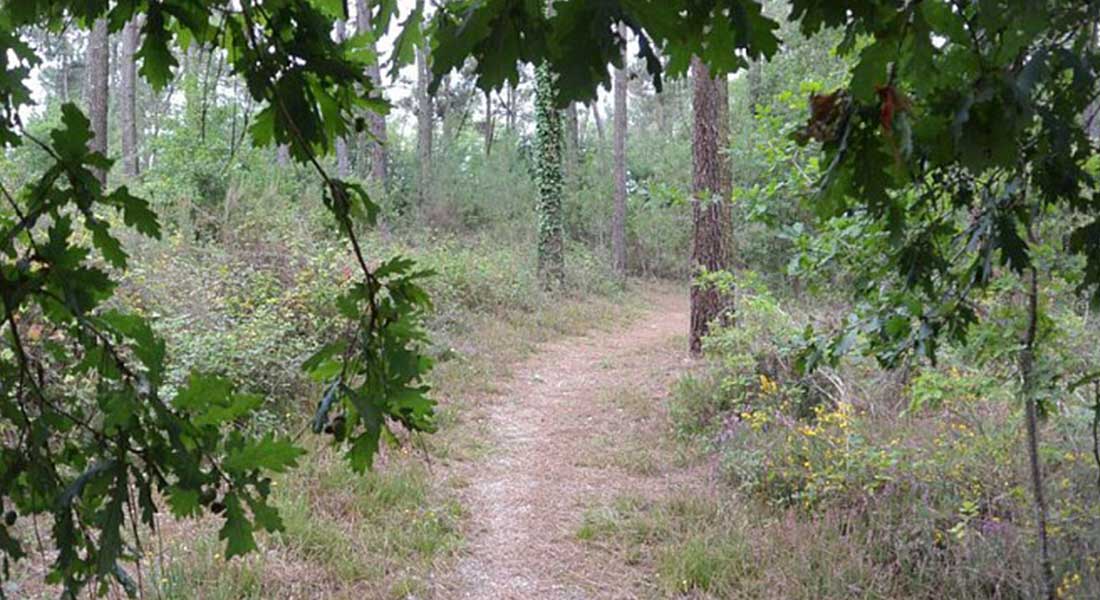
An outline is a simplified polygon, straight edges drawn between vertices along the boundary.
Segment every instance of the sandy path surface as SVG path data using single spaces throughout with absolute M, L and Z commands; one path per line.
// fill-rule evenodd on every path
M 461 492 L 469 514 L 468 543 L 455 572 L 445 579 L 437 597 L 491 599 L 631 598 L 631 578 L 640 575 L 621 565 L 607 565 L 608 556 L 583 547 L 576 535 L 586 509 L 624 493 L 657 494 L 675 484 L 670 473 L 639 476 L 605 461 L 590 459 L 599 449 L 596 440 L 613 440 L 633 426 L 631 420 L 605 402 L 607 395 L 624 389 L 662 403 L 676 374 L 684 368 L 688 311 L 686 294 L 647 292 L 647 307 L 640 316 L 609 331 L 595 331 L 583 337 L 567 338 L 544 346 L 515 368 L 513 378 L 501 386 L 499 392 L 483 400 L 491 450 L 478 460 L 458 466 L 459 476 L 469 483 Z

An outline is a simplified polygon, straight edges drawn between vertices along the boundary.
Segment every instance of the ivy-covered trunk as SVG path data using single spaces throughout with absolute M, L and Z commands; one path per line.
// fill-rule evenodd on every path
M 564 282 L 564 230 L 562 204 L 563 188 L 562 158 L 563 142 L 562 118 L 554 103 L 554 84 L 553 75 L 548 65 L 544 62 L 536 70 L 536 181 L 539 193 L 538 204 L 538 272 L 541 281 L 546 288 L 560 287 Z
M 721 292 L 712 286 L 699 283 L 698 278 L 702 274 L 724 270 L 728 265 L 728 251 L 726 242 L 727 216 L 723 191 L 722 161 L 719 153 L 721 97 L 716 80 L 712 78 L 706 66 L 696 57 L 692 63 L 694 124 L 693 133 L 693 244 L 691 262 L 692 275 L 690 349 L 693 354 L 701 353 L 703 337 L 707 334 L 710 323 L 722 315 L 724 304 Z

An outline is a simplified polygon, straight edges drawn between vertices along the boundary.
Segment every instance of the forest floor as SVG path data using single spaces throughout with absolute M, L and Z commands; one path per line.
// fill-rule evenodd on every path
M 472 460 L 451 465 L 447 474 L 468 512 L 466 539 L 454 572 L 437 579 L 436 596 L 485 599 L 594 598 L 635 597 L 648 587 L 646 570 L 583 541 L 586 512 L 625 495 L 654 499 L 706 479 L 659 450 L 666 433 L 664 408 L 671 384 L 688 365 L 685 340 L 689 320 L 687 295 L 679 290 L 646 287 L 640 315 L 605 330 L 548 342 L 512 369 L 512 376 L 478 400 L 470 425 L 480 429 L 488 448 Z

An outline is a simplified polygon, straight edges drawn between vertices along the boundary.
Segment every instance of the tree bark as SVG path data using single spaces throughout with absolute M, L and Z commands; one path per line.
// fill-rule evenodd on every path
M 350 171 L 350 164 L 347 140 L 344 136 L 335 140 L 334 147 L 336 156 L 337 168 L 337 176 L 342 179 L 348 178 Z M 337 19 L 335 23 L 335 36 L 337 41 L 341 42 L 346 39 L 347 35 L 345 21 L 341 19 Z
M 598 106 L 598 100 L 594 100 L 591 105 L 591 110 L 595 123 L 597 131 L 597 134 L 601 147 L 604 141 L 604 133 L 603 124 Z
M 135 54 L 138 48 L 139 28 L 138 18 L 136 17 L 126 23 L 122 31 L 122 45 L 120 67 L 120 113 L 123 174 L 128 178 L 136 177 L 139 172 L 139 160 L 136 106 L 136 65 Z
M 1057 597 L 1053 568 L 1049 552 L 1047 508 L 1044 492 L 1041 458 L 1039 454 L 1039 431 L 1035 365 L 1035 350 L 1039 317 L 1039 301 L 1038 268 L 1032 264 L 1028 272 L 1027 311 L 1028 320 L 1019 357 L 1019 365 L 1022 381 L 1021 392 L 1024 401 L 1028 456 L 1034 508 L 1038 533 L 1039 553 L 1038 559 L 1046 599 L 1053 600 Z M 1037 246 L 1034 221 L 1028 225 L 1028 242 L 1031 247 Z M 1039 214 L 1036 209 L 1033 214 Z
M 692 269 L 690 351 L 697 355 L 701 353 L 703 340 L 712 322 L 721 317 L 724 309 L 722 295 L 714 286 L 700 284 L 697 279 L 701 275 L 726 269 L 728 261 L 722 188 L 722 161 L 719 155 L 720 119 L 720 93 L 716 82 L 700 59 L 696 56 L 692 63 L 694 117 L 693 122 L 693 244 L 691 262 Z
M 564 160 L 566 176 L 571 185 L 575 185 L 579 176 L 580 152 L 579 120 L 576 103 L 570 103 L 565 112 L 565 156 Z
M 368 144 L 370 160 L 370 177 L 384 187 L 387 183 L 388 173 L 386 140 L 387 142 L 387 126 L 385 116 L 379 113 L 371 112 L 368 122 L 369 139 Z M 356 0 L 357 14 L 357 29 L 361 34 L 372 30 L 371 12 L 372 8 L 370 0 Z M 379 62 L 377 58 L 368 65 L 367 73 L 374 87 L 371 96 L 377 98 L 382 98 L 382 80 Z M 372 38 L 370 49 L 376 52 L 376 45 Z
M 422 44 L 416 51 L 417 80 L 416 85 L 416 91 L 418 126 L 418 149 L 419 169 L 418 196 L 419 202 L 422 206 L 426 199 L 431 173 L 431 165 L 434 109 L 432 98 L 428 89 L 431 76 L 428 49 Z M 423 9 L 423 0 L 418 0 L 417 5 L 419 11 Z
M 494 111 L 491 92 L 485 91 L 485 114 L 484 145 L 486 157 L 490 156 L 494 139 L 495 127 Z
M 506 104 L 506 128 L 510 136 L 515 134 L 516 124 L 517 100 L 516 86 L 510 82 L 507 89 Z
M 614 139 L 613 143 L 614 199 L 611 234 L 613 266 L 620 277 L 625 278 L 627 270 L 626 241 L 626 208 L 627 192 L 626 147 L 628 120 L 627 107 L 627 87 L 628 81 L 624 55 L 624 67 L 614 70 L 613 88 L 614 98 Z
M 718 148 L 720 164 L 720 186 L 723 203 L 724 213 L 727 217 L 725 225 L 729 225 L 730 203 L 732 195 L 732 166 L 730 152 L 730 115 L 728 78 L 724 76 L 715 79 L 718 93 Z
M 543 285 L 549 289 L 560 288 L 564 283 L 564 229 L 562 209 L 563 176 L 562 171 L 562 118 L 554 103 L 553 76 L 548 65 L 544 63 L 537 68 L 535 108 L 536 128 L 536 181 L 539 192 L 538 214 L 539 222 L 538 257 L 538 274 Z
M 109 70 L 109 42 L 108 23 L 104 17 L 96 20 L 89 35 L 87 54 L 87 75 L 86 96 L 93 137 L 89 148 L 106 156 L 108 151 L 108 92 L 110 71 Z M 106 186 L 107 176 L 106 170 L 97 168 L 93 171 L 102 186 Z

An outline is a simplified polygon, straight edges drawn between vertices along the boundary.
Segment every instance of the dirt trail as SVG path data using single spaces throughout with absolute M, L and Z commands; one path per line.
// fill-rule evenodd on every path
M 514 369 L 514 377 L 483 403 L 493 448 L 483 458 L 459 468 L 468 484 L 463 493 L 473 530 L 468 533 L 468 544 L 451 582 L 445 583 L 439 597 L 490 599 L 557 599 L 629 597 L 630 577 L 640 574 L 622 573 L 623 567 L 604 564 L 608 557 L 583 546 L 575 537 L 585 509 L 626 492 L 652 493 L 671 484 L 667 475 L 640 477 L 606 462 L 584 460 L 595 452 L 594 439 L 613 439 L 632 424 L 600 398 L 628 386 L 659 404 L 676 373 L 684 367 L 688 313 L 686 293 L 646 292 L 647 307 L 642 315 L 609 331 L 598 331 L 548 344 Z

